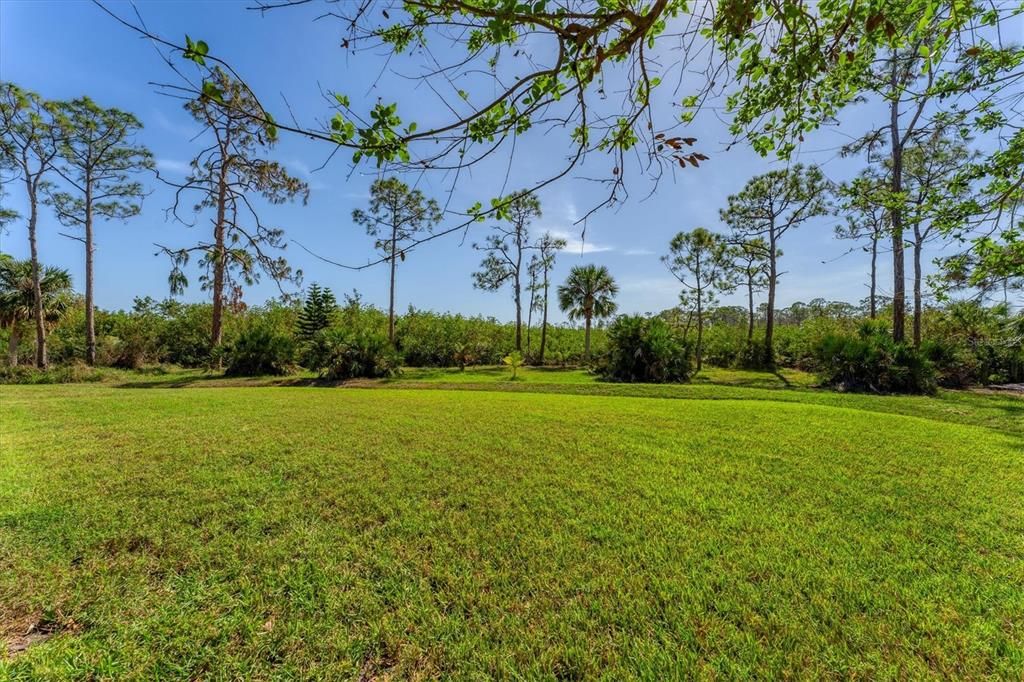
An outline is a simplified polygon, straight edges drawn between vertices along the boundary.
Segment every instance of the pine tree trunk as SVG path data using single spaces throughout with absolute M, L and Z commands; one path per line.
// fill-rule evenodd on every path
M 530 293 L 526 329 L 526 342 L 527 354 L 530 354 L 531 349 L 532 331 L 532 317 L 535 301 L 535 275 L 531 275 Z
M 922 278 L 921 257 L 922 245 L 918 228 L 916 225 L 914 229 L 915 235 L 915 242 L 913 246 L 914 274 L 913 294 L 914 298 L 913 321 L 913 343 L 915 348 L 920 348 L 922 336 L 922 295 L 921 282 Z
M 516 313 L 515 324 L 515 347 L 517 351 L 522 351 L 522 325 L 521 302 L 521 280 L 520 276 L 521 272 L 522 250 L 521 226 L 517 226 L 516 239 L 517 256 L 514 274 L 514 297 Z
M 905 264 L 903 242 L 902 235 L 895 232 L 892 237 L 893 259 L 893 276 L 894 280 L 893 311 L 892 318 L 893 328 L 892 335 L 895 342 L 902 342 L 905 337 Z
M 893 261 L 893 291 L 892 334 L 894 342 L 902 342 L 905 337 L 905 265 L 903 235 L 903 210 L 895 201 L 891 210 Z M 896 94 L 899 86 L 897 59 L 892 55 L 891 88 L 892 100 L 890 104 L 890 141 L 892 168 L 891 190 L 895 194 L 902 193 L 902 146 L 899 130 L 899 100 Z
M 703 327 L 702 292 L 698 287 L 697 294 L 697 333 L 696 356 L 696 369 L 699 373 L 702 368 L 702 339 Z
M 37 238 L 38 203 L 35 184 L 27 178 L 25 180 L 27 188 L 30 207 L 28 225 L 33 294 L 33 312 L 36 338 L 35 363 L 37 368 L 45 370 L 48 366 L 48 360 L 45 321 L 41 285 L 41 275 L 38 255 Z
M 547 274 L 545 271 L 543 312 L 542 321 L 541 336 L 539 352 L 539 365 L 543 366 L 546 346 L 546 335 L 548 323 L 548 288 L 549 286 Z
M 216 349 L 222 344 L 225 273 L 226 264 L 225 241 L 225 231 L 227 188 L 225 175 L 222 171 L 218 191 L 217 214 L 214 232 L 215 252 L 214 258 L 213 297 L 211 333 L 211 351 Z
M 91 366 L 96 363 L 96 348 L 94 300 L 94 261 L 92 191 L 91 180 L 87 172 L 85 184 L 85 218 L 84 222 L 86 259 L 85 274 L 85 287 L 86 363 Z
M 748 278 L 748 328 L 747 339 L 748 343 L 752 342 L 754 327 L 754 312 L 753 289 L 753 282 L 752 278 Z
M 388 336 L 390 344 L 394 347 L 395 341 L 395 290 L 397 259 L 396 247 L 397 243 L 397 226 L 392 229 L 392 237 L 391 242 L 389 304 Z
M 776 234 L 773 226 L 769 232 L 769 274 L 764 353 L 764 361 L 767 367 L 774 367 L 774 358 L 773 339 L 776 285 L 777 275 L 777 263 Z
M 877 279 L 877 250 L 878 240 L 877 235 L 872 236 L 871 259 L 869 301 L 870 311 L 870 319 L 874 320 L 877 316 L 877 303 L 876 299 Z

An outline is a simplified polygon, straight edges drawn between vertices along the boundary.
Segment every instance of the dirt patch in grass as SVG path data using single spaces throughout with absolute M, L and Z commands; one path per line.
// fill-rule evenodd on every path
M 78 633 L 81 629 L 81 625 L 72 619 L 59 612 L 52 616 L 45 616 L 37 612 L 5 620 L 0 626 L 0 637 L 3 641 L 3 649 L 8 657 L 13 657 L 22 653 L 32 646 L 43 642 L 60 633 Z

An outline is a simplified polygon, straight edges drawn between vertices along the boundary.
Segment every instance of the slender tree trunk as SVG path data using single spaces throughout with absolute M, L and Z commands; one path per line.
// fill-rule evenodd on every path
M 544 283 L 544 293 L 543 310 L 541 336 L 539 354 L 539 364 L 543 367 L 546 344 L 546 335 L 548 323 L 548 296 L 549 282 L 547 272 L 545 270 Z
M 892 237 L 894 292 L 892 305 L 893 309 L 892 319 L 893 325 L 893 340 L 901 343 L 905 337 L 905 264 L 902 235 L 894 232 Z
M 521 302 L 521 283 L 520 279 L 522 254 L 521 226 L 517 226 L 516 241 L 517 255 L 514 274 L 514 294 L 516 313 L 515 346 L 517 351 L 522 351 L 522 325 Z
M 696 356 L 696 367 L 698 373 L 702 368 L 702 339 L 703 327 L 702 292 L 699 287 L 697 290 L 697 333 Z
M 913 343 L 915 348 L 919 348 L 921 344 L 922 324 L 922 298 L 921 281 L 922 277 L 921 262 L 922 241 L 920 237 L 919 228 L 915 225 L 914 229 L 915 239 L 913 247 L 914 274 L 913 295 L 914 299 L 913 320 Z
M 86 363 L 91 366 L 96 363 L 96 344 L 94 310 L 94 289 L 93 274 L 94 270 L 93 253 L 94 255 L 92 192 L 91 180 L 87 172 L 85 183 L 85 218 L 84 222 L 86 259 L 85 276 L 86 280 L 85 285 Z
M 391 345 L 394 346 L 395 342 L 395 290 L 397 259 L 396 247 L 397 245 L 397 227 L 393 227 L 390 252 L 391 256 L 390 261 L 390 278 L 389 301 L 388 336 Z
M 526 342 L 527 354 L 529 354 L 531 349 L 532 323 L 532 315 L 535 303 L 535 275 L 531 275 L 530 283 L 530 296 L 529 300 L 526 330 Z
M 35 183 L 26 177 L 25 181 L 28 192 L 29 205 L 29 215 L 28 226 L 33 294 L 33 312 L 36 336 L 35 363 L 37 368 L 45 370 L 48 366 L 48 360 L 45 321 L 42 298 L 40 265 L 38 256 L 37 237 L 38 204 Z
M 747 339 L 748 343 L 752 342 L 754 327 L 754 311 L 753 288 L 753 278 L 748 277 L 747 287 L 748 289 L 748 328 Z
M 222 171 L 218 189 L 217 213 L 214 231 L 215 252 L 214 257 L 213 299 L 211 333 L 211 350 L 215 349 L 221 345 L 223 334 L 223 321 L 225 270 L 226 266 L 225 235 L 226 205 L 227 197 L 226 171 Z
M 589 362 L 590 354 L 591 328 L 591 313 L 587 312 L 585 315 L 585 343 L 584 360 Z
M 872 236 L 871 251 L 870 283 L 869 294 L 870 319 L 874 320 L 877 316 L 877 301 L 876 297 L 877 283 L 877 261 L 878 239 L 877 234 Z
M 8 345 L 8 362 L 9 366 L 14 367 L 18 366 L 18 356 L 19 334 L 19 330 L 17 321 L 14 321 L 11 327 Z
M 515 284 L 515 304 L 516 310 L 515 327 L 515 344 L 517 352 L 522 350 L 522 321 L 520 295 L 520 287 L 518 277 L 516 277 Z
M 764 359 L 767 367 L 774 367 L 774 357 L 773 340 L 776 285 L 777 275 L 777 261 L 776 238 L 774 227 L 769 230 L 769 273 L 765 336 Z
M 892 317 L 893 327 L 892 334 L 894 342 L 902 342 L 905 337 L 905 263 L 903 237 L 903 210 L 894 199 L 891 211 L 893 259 L 893 310 Z M 897 195 L 902 193 L 902 146 L 899 127 L 898 62 L 893 53 L 890 85 L 892 98 L 890 104 L 890 141 L 892 166 L 891 191 Z

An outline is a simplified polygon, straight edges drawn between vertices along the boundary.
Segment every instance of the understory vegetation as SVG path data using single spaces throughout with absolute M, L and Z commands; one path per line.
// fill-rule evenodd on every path
M 465 367 L 499 365 L 515 348 L 515 325 L 488 318 L 436 313 L 411 309 L 395 318 L 395 344 L 388 342 L 388 313 L 366 305 L 354 294 L 338 305 L 332 297 L 318 310 L 307 301 L 277 302 L 227 312 L 224 317 L 224 343 L 212 354 L 208 346 L 211 305 L 137 299 L 132 311 L 97 311 L 97 368 L 76 364 L 85 343 L 82 305 L 72 303 L 49 334 L 49 353 L 55 367 L 43 373 L 26 366 L 34 353 L 31 342 L 19 345 L 19 366 L 0 368 L 0 380 L 11 383 L 59 383 L 100 380 L 102 367 L 133 369 L 162 367 L 222 368 L 231 376 L 283 375 L 308 370 L 330 380 L 390 377 L 402 367 Z M 885 322 L 871 320 L 856 306 L 817 300 L 776 311 L 774 367 L 797 369 L 817 374 L 822 384 L 850 391 L 930 393 L 938 386 L 953 388 L 1024 381 L 1024 315 L 1001 304 L 987 306 L 969 300 L 927 309 L 922 321 L 926 340 L 919 349 L 892 340 Z M 591 362 L 586 360 L 585 330 L 569 325 L 547 325 L 544 366 L 590 366 L 610 381 L 683 382 L 695 371 L 693 322 L 674 308 L 654 316 L 621 316 L 591 330 Z M 756 369 L 765 366 L 759 324 L 749 340 L 745 310 L 719 306 L 707 312 L 702 337 L 704 363 L 715 367 Z M 529 326 L 522 333 L 523 364 L 537 365 L 540 330 Z M 0 343 L 7 342 L 10 329 L 0 330 Z

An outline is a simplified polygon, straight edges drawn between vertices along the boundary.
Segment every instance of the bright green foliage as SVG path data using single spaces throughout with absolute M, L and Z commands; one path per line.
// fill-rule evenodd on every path
M 1021 64 L 1021 48 L 994 43 L 983 25 L 1011 19 L 1018 7 L 1014 2 L 986 4 L 960 0 L 911 0 L 907 2 L 864 3 L 839 1 L 796 6 L 751 6 L 741 2 L 726 3 L 730 10 L 721 14 L 713 34 L 718 44 L 736 64 L 735 76 L 742 86 L 728 100 L 735 114 L 734 133 L 747 134 L 755 149 L 764 153 L 776 148 L 788 157 L 798 139 L 834 116 L 873 83 L 878 57 L 894 53 L 912 53 L 918 62 L 912 72 L 930 75 L 928 90 L 954 97 L 981 85 L 994 85 Z M 766 30 L 779 29 L 776 40 L 766 44 Z M 944 62 L 953 65 L 944 72 Z
M 693 350 L 678 330 L 660 317 L 621 315 L 608 328 L 608 350 L 598 370 L 604 379 L 625 382 L 662 383 L 687 381 L 693 372 Z
M 915 0 L 897 3 L 816 3 L 814 23 L 794 21 L 773 50 L 763 50 L 760 15 L 716 38 L 736 62 L 740 87 L 728 100 L 735 115 L 732 132 L 744 135 L 763 155 L 774 149 L 787 157 L 806 132 L 833 118 L 843 107 L 872 94 L 891 114 L 874 121 L 852 148 L 869 152 L 882 148 L 892 161 L 888 204 L 893 229 L 898 233 L 894 255 L 897 269 L 893 329 L 899 340 L 903 333 L 902 251 L 899 242 L 907 196 L 902 185 L 902 150 L 952 122 L 961 136 L 983 135 L 1001 138 L 982 158 L 962 157 L 953 178 L 945 179 L 930 203 L 954 218 L 949 230 L 960 229 L 965 219 L 986 225 L 966 244 L 964 258 L 973 262 L 979 283 L 1007 278 L 999 252 L 1021 240 L 1007 214 L 1024 198 L 1024 133 L 1019 124 L 1024 64 L 1024 50 L 1018 38 L 1021 9 L 1018 1 L 986 3 L 960 0 Z M 976 193 L 968 202 L 957 198 L 970 185 Z
M 0 603 L 9 622 L 41 623 L 53 636 L 0 663 L 3 679 L 230 679 L 390 677 L 394 679 L 607 678 L 829 679 L 1020 678 L 1024 640 L 1013 624 L 1024 609 L 1021 581 L 1024 480 L 1019 400 L 959 392 L 928 399 L 700 385 L 557 384 L 552 390 L 590 395 L 530 392 L 530 382 L 490 381 L 486 391 L 245 388 L 134 390 L 93 385 L 3 387 L 0 426 Z
M 9 225 L 21 217 L 19 213 L 15 210 L 7 207 L 4 203 L 4 198 L 8 195 L 0 185 L 0 230 L 7 230 Z M 2 156 L 0 156 L 0 164 L 4 163 Z M 0 169 L 3 169 L 3 165 L 0 165 Z
M 188 367 L 198 367 L 208 365 L 210 352 L 209 341 L 212 311 L 210 304 L 185 304 L 171 299 L 155 304 L 158 314 L 163 321 L 160 335 L 161 361 Z
M 472 317 L 450 314 L 439 314 L 410 308 L 397 322 L 397 335 L 399 347 L 403 356 L 403 364 L 410 366 L 431 366 L 444 367 L 480 364 L 498 365 L 502 358 L 514 348 L 514 330 L 512 325 L 501 323 L 492 318 Z
M 130 313 L 119 311 L 108 315 L 100 311 L 97 327 L 100 332 L 97 351 L 97 364 L 127 369 L 141 369 L 147 365 L 153 365 L 159 363 L 167 341 L 179 344 L 185 339 L 168 339 L 162 336 L 165 323 L 154 300 L 148 297 L 135 299 Z M 66 354 L 67 348 L 61 347 L 61 351 Z
M 517 372 L 523 364 L 523 357 L 521 352 L 517 351 L 513 351 L 503 358 L 503 364 L 509 367 L 511 371 L 510 380 L 517 380 Z
M 972 239 L 972 248 L 956 255 L 939 258 L 941 279 L 935 282 L 940 296 L 949 297 L 951 291 L 967 289 L 979 290 L 986 293 L 995 293 L 1001 290 L 1024 290 L 1024 230 L 1017 225 L 997 231 L 992 236 L 983 236 Z

